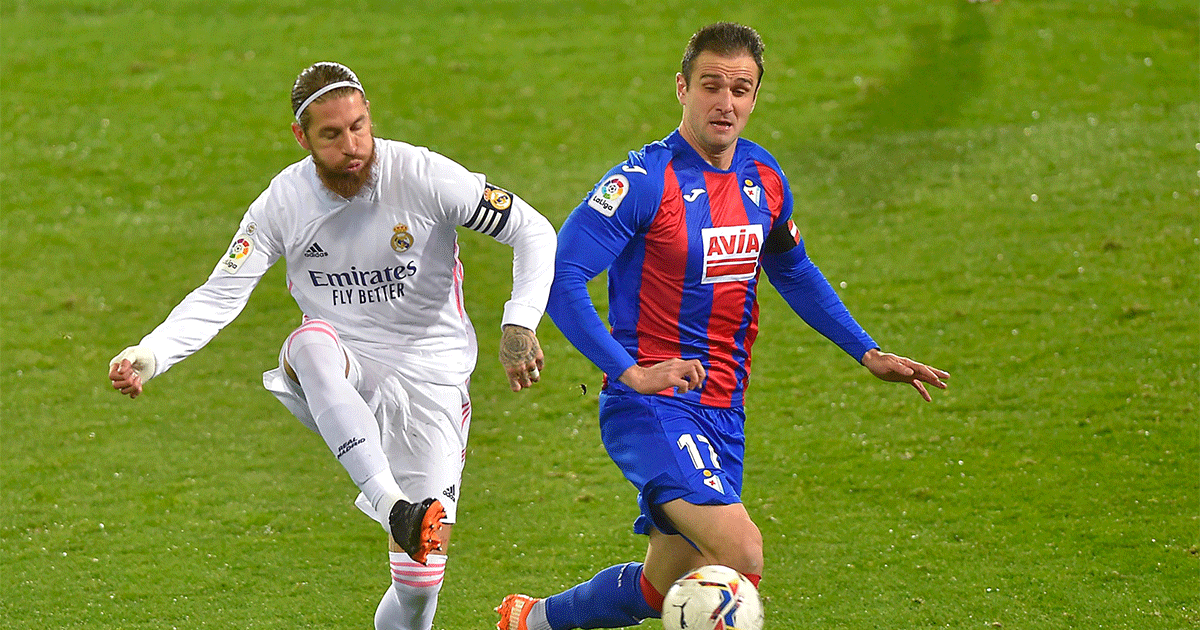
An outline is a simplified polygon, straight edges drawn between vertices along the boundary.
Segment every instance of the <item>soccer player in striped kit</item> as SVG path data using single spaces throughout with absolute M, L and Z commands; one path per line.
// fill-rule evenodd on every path
M 601 435 L 610 456 L 639 491 L 635 532 L 649 536 L 646 560 L 608 567 L 586 582 L 546 599 L 510 594 L 499 607 L 499 630 L 558 630 L 631 626 L 661 614 L 663 592 L 685 571 L 711 563 L 733 567 L 757 584 L 763 572 L 763 537 L 741 502 L 745 416 L 743 408 L 757 326 L 760 267 L 801 318 L 883 380 L 910 383 L 928 401 L 926 383 L 943 389 L 946 372 L 883 351 L 855 321 L 809 257 L 792 219 L 792 194 L 776 159 L 759 146 L 739 137 L 753 108 L 762 75 L 762 41 L 751 27 L 722 22 L 702 28 L 690 39 L 675 83 L 683 117 L 678 129 L 661 141 L 648 145 L 608 172 L 562 226 L 548 313 L 567 338 L 607 375 L 600 401 Z M 607 269 L 611 332 L 605 328 L 586 290 L 586 283 Z
M 464 308 L 456 226 L 465 226 L 513 247 L 513 291 L 504 307 L 500 358 L 514 392 L 538 382 L 544 358 L 534 333 L 543 313 L 552 279 L 555 233 L 549 222 L 524 201 L 447 158 L 422 148 L 374 137 L 368 101 L 356 75 L 342 64 L 321 62 L 301 72 L 292 89 L 293 134 L 310 156 L 284 169 L 249 208 L 232 243 L 205 283 L 186 297 L 155 330 L 110 361 L 109 376 L 116 390 L 137 398 L 146 382 L 201 348 L 240 313 L 265 271 L 281 257 L 286 260 L 288 289 L 304 314 L 303 323 L 288 336 L 279 354 L 279 367 L 264 374 L 264 384 L 301 422 L 320 435 L 361 491 L 355 503 L 388 532 L 392 580 L 374 615 L 376 629 L 430 630 L 443 578 L 450 534 L 456 515 L 471 416 L 468 382 L 476 361 L 476 336 Z

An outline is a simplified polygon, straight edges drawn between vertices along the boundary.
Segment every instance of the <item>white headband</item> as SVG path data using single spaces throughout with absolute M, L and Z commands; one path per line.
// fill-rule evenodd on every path
M 313 103 L 316 99 L 333 90 L 344 87 L 352 87 L 360 91 L 365 96 L 365 92 L 360 84 L 350 81 L 340 81 L 324 86 L 315 92 L 303 102 L 297 110 L 295 116 L 298 123 L 300 120 L 301 116 L 308 106 Z

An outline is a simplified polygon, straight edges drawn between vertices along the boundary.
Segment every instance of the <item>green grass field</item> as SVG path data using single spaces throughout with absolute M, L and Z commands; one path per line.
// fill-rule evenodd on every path
M 1200 627 L 1200 159 L 1200 22 L 1194 0 L 929 1 L 720 3 L 714 2 L 353 2 L 315 8 L 296 0 L 208 1 L 10 0 L 0 6 L 0 205 L 3 214 L 0 436 L 0 628 L 367 628 L 388 578 L 382 533 L 350 504 L 356 491 L 327 450 L 258 384 L 299 315 L 274 268 L 240 318 L 203 350 L 158 379 L 134 402 L 108 389 L 106 361 L 149 330 L 212 269 L 248 205 L 282 167 L 304 156 L 289 134 L 288 91 L 299 69 L 330 58 L 352 66 L 367 87 L 378 134 L 432 147 L 524 196 L 558 226 L 588 188 L 629 150 L 666 135 L 680 120 L 672 81 L 686 37 L 702 24 L 726 18 L 757 26 L 767 43 L 767 74 L 746 135 L 772 150 L 789 175 L 808 249 L 860 321 L 886 347 L 951 371 L 952 387 L 927 405 L 906 387 L 880 383 L 793 316 L 775 292 L 765 292 L 749 407 L 746 503 L 764 531 L 768 565 L 763 585 L 769 629 L 1070 628 L 1180 629 Z M 511 590 L 546 595 L 644 552 L 644 541 L 630 533 L 634 495 L 600 446 L 595 418 L 599 375 L 546 320 L 540 332 L 548 364 L 537 389 L 513 396 L 494 357 L 509 274 L 508 249 L 467 231 L 459 239 L 482 356 L 473 381 L 475 417 L 461 509 L 436 629 L 493 628 L 492 608 Z

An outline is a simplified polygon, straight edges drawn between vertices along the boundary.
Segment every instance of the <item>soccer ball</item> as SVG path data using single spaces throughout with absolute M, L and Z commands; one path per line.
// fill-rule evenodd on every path
M 764 612 L 757 589 L 748 579 L 729 567 L 718 565 L 709 565 L 690 571 L 674 583 L 665 595 L 662 616 L 664 630 L 762 630 L 764 621 Z

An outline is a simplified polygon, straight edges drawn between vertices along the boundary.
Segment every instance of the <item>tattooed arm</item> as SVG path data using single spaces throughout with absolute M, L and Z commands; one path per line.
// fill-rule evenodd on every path
M 540 380 L 540 371 L 544 366 L 544 356 L 534 331 L 517 325 L 504 325 L 499 352 L 499 358 L 506 371 L 512 391 L 516 392 L 529 387 Z

